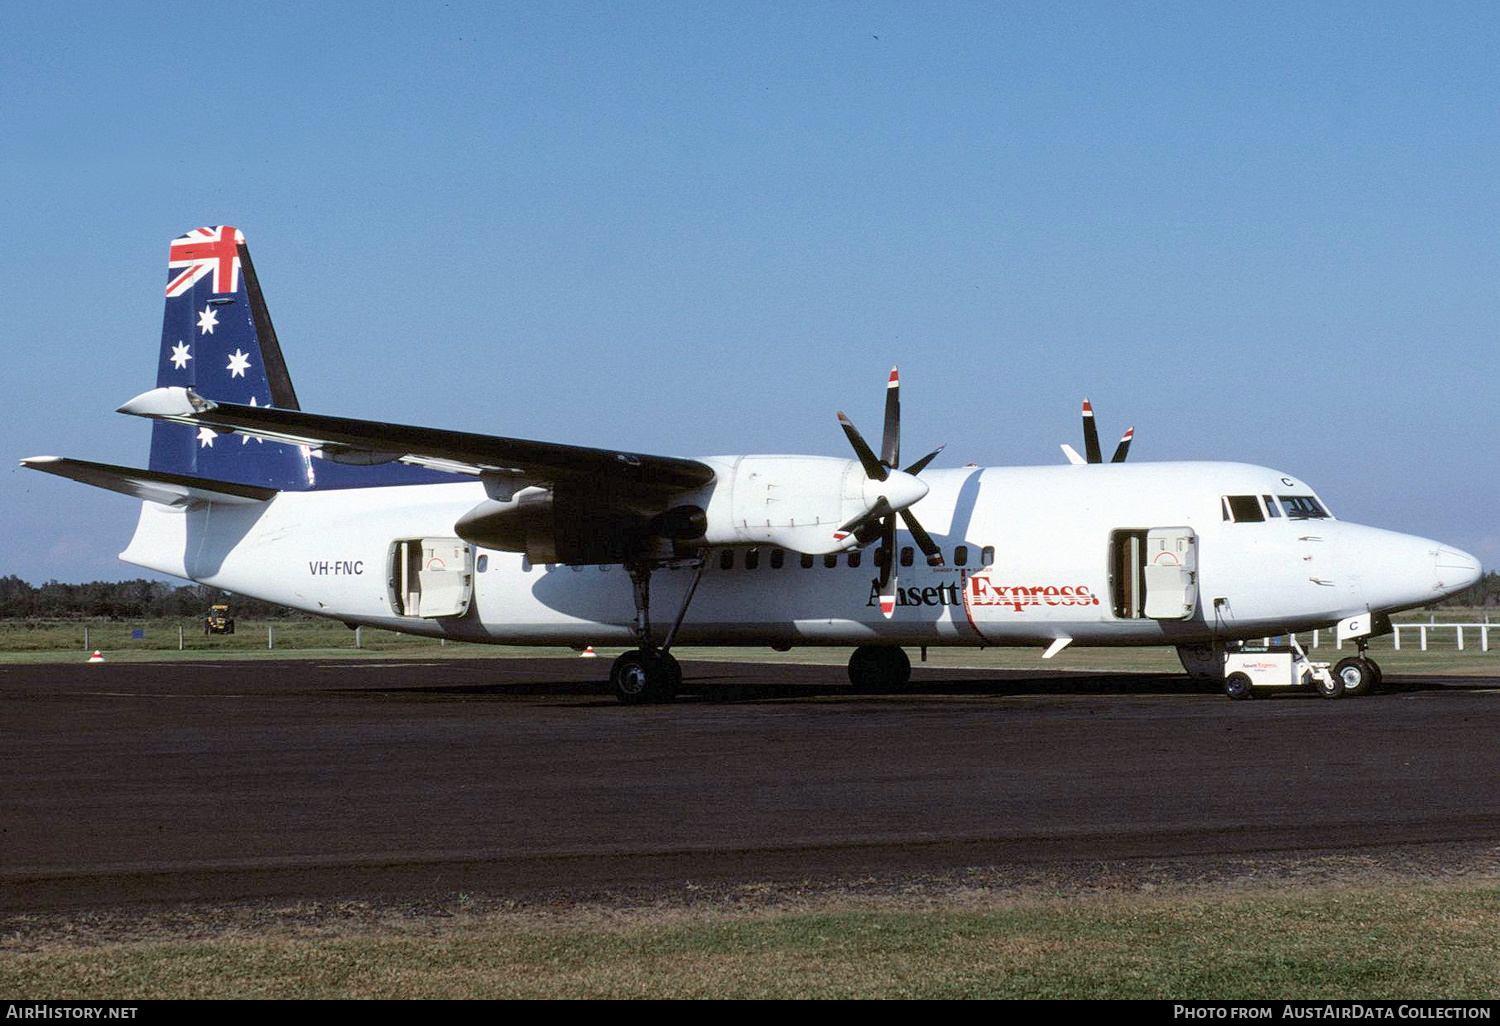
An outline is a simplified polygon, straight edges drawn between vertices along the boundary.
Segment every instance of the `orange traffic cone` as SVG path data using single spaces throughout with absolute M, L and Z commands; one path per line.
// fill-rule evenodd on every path
M 89 663 L 104 663 L 105 659 L 100 650 L 95 650 L 88 660 Z
M 597 654 L 591 646 L 586 646 L 584 650 L 580 654 L 580 658 L 597 658 Z

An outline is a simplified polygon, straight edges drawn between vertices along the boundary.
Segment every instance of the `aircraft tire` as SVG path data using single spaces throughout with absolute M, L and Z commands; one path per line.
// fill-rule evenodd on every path
M 1355 697 L 1370 693 L 1376 685 L 1376 679 L 1368 660 L 1358 657 L 1348 657 L 1337 663 L 1333 670 L 1333 677 L 1342 683 L 1342 692 L 1344 696 Z
M 1315 679 L 1314 685 L 1321 696 L 1328 699 L 1334 699 L 1341 698 L 1345 692 L 1344 680 L 1337 668 L 1330 675 L 1328 683 L 1321 679 Z
M 848 668 L 849 678 L 857 693 L 882 693 L 900 689 L 910 681 L 911 662 L 902 648 L 890 646 L 859 646 L 851 656 Z
M 615 660 L 610 673 L 610 683 L 618 700 L 624 704 L 636 705 L 673 700 L 681 679 L 680 668 L 672 656 L 653 656 L 637 650 L 623 654 Z
M 1225 695 L 1232 700 L 1244 700 L 1254 697 L 1254 688 L 1250 677 L 1244 673 L 1236 672 L 1228 675 L 1223 681 Z
M 1362 657 L 1369 668 L 1372 676 L 1371 685 L 1371 690 L 1379 690 L 1383 688 L 1383 672 L 1378 663 L 1367 657 Z
M 665 702 L 674 701 L 678 696 L 682 681 L 682 673 L 680 665 L 676 659 L 668 653 L 662 653 L 658 656 L 662 675 L 662 679 L 657 700 Z

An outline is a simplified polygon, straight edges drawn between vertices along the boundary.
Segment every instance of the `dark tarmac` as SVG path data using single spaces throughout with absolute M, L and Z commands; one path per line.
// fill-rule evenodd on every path
M 850 695 L 841 666 L 685 662 L 687 694 L 670 706 L 622 707 L 604 689 L 607 659 L 488 659 L 429 661 L 246 661 L 0 666 L 0 911 L 12 913 L 118 904 L 478 893 L 526 898 L 600 889 L 945 872 L 968 866 L 1339 851 L 1401 845 L 1500 843 L 1500 679 L 1486 678 L 1393 679 L 1408 689 L 1340 702 L 1293 694 L 1236 703 L 1173 676 L 917 669 L 912 689 L 897 696 Z

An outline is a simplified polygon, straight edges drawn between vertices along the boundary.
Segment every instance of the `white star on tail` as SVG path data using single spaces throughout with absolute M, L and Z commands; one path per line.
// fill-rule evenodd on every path
M 200 334 L 212 334 L 217 322 L 217 318 L 216 313 L 211 306 L 206 306 L 204 310 L 199 316 L 198 325 L 200 330 Z
M 174 345 L 170 359 L 174 366 L 178 369 L 184 369 L 188 361 L 192 359 L 189 347 L 184 343 L 179 342 L 178 344 Z
M 229 362 L 227 368 L 231 374 L 231 377 L 237 377 L 244 376 L 249 364 L 249 354 L 242 352 L 238 347 L 233 354 L 230 354 Z
M 216 432 L 206 427 L 201 427 L 198 436 L 200 447 L 212 447 Z

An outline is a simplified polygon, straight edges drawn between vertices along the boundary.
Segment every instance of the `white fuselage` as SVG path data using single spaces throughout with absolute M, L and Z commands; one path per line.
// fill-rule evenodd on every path
M 898 533 L 897 608 L 888 620 L 879 609 L 873 547 L 858 551 L 808 557 L 768 545 L 713 548 L 676 640 L 682 644 L 772 644 L 1048 645 L 1065 638 L 1079 645 L 1190 645 L 1323 625 L 1366 611 L 1387 612 L 1428 603 L 1471 584 L 1481 572 L 1473 557 L 1429 540 L 1323 518 L 1295 519 L 1266 497 L 1314 495 L 1309 487 L 1272 469 L 1229 463 L 1134 464 L 929 470 L 921 478 L 931 489 L 912 509 L 944 552 L 945 566 L 929 567 L 918 552 L 908 566 L 899 559 L 912 540 Z M 282 493 L 262 504 L 201 504 L 181 509 L 145 502 L 135 537 L 121 558 L 141 566 L 352 623 L 500 644 L 631 644 L 636 638 L 631 579 L 621 566 L 533 565 L 520 554 L 463 546 L 454 536 L 454 522 L 486 497 L 481 482 L 464 478 L 448 484 Z M 464 579 L 461 613 L 431 615 L 411 597 L 397 545 L 426 539 L 446 539 L 463 548 L 462 564 L 445 567 Z M 684 565 L 657 570 L 651 582 L 652 624 L 668 628 L 696 571 Z M 1225 498 L 1261 496 L 1267 516 L 1259 521 L 1234 520 Z

